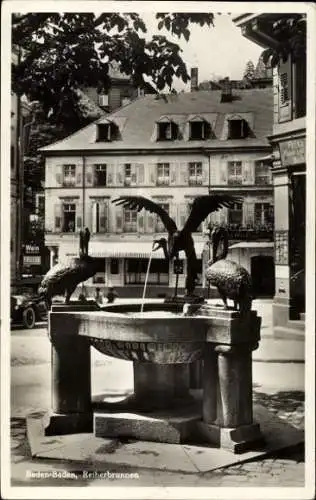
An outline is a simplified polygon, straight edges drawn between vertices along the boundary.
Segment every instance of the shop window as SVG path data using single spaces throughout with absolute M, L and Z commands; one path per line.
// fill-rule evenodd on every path
M 119 261 L 116 257 L 115 259 L 111 259 L 110 264 L 110 274 L 114 275 L 119 274 Z
M 132 258 L 125 260 L 125 284 L 143 285 L 145 282 L 148 264 L 148 259 L 140 259 Z M 148 276 L 148 284 L 163 285 L 169 285 L 169 263 L 164 259 L 152 259 L 151 264 Z
M 105 164 L 95 164 L 94 169 L 94 186 L 99 187 L 104 187 L 106 186 L 107 174 L 107 165 Z
M 67 164 L 63 165 L 63 185 L 66 187 L 75 186 L 76 178 L 76 165 L 72 164 Z
M 170 164 L 168 163 L 158 163 L 157 166 L 157 185 L 169 185 L 170 181 Z
M 240 227 L 242 224 L 242 203 L 235 203 L 232 207 L 228 209 L 228 224 L 233 227 Z
M 202 185 L 202 162 L 190 162 L 189 165 L 189 185 Z
M 241 185 L 242 183 L 242 162 L 240 161 L 232 161 L 228 162 L 228 184 L 231 185 Z

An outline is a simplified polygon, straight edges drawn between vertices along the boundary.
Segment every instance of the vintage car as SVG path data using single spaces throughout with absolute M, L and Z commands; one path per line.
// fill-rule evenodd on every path
M 39 295 L 33 294 L 11 294 L 11 323 L 16 324 L 22 324 L 25 328 L 32 329 L 35 325 L 36 321 L 45 321 L 47 318 L 47 307 L 46 303 Z

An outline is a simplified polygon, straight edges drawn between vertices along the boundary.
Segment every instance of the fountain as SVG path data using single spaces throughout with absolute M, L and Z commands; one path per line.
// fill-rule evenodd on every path
M 258 424 L 253 421 L 252 390 L 252 351 L 258 347 L 261 319 L 254 310 L 240 311 L 222 306 L 213 306 L 206 301 L 197 300 L 193 293 L 195 267 L 193 246 L 188 264 L 189 287 L 192 294 L 181 300 L 145 301 L 145 290 L 142 299 L 137 303 L 130 304 L 116 303 L 108 304 L 101 309 L 96 305 L 85 306 L 84 311 L 69 304 L 53 305 L 49 315 L 49 334 L 52 345 L 52 408 L 45 426 L 45 435 L 54 435 L 78 432 L 93 432 L 96 437 L 114 437 L 171 443 L 196 442 L 207 443 L 239 453 L 262 444 L 263 438 Z M 134 394 L 114 404 L 103 400 L 93 401 L 91 393 L 91 368 L 90 353 L 91 345 L 105 355 L 133 362 L 134 380 Z M 202 390 L 193 391 L 190 387 L 189 371 L 193 364 L 203 361 Z

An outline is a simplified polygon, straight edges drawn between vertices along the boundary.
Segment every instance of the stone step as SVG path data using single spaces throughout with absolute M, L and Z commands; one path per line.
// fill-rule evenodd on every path
M 290 328 L 299 329 L 297 330 L 305 331 L 305 321 L 300 319 L 301 320 L 289 320 L 287 326 Z
M 277 339 L 278 338 L 282 339 L 282 338 L 286 339 L 299 340 L 305 340 L 305 332 L 306 331 L 295 328 L 291 328 L 284 326 L 275 326 L 273 329 L 273 337 Z

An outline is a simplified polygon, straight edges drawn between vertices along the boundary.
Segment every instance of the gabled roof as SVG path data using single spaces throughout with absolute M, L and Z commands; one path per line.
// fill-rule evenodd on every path
M 270 146 L 266 137 L 272 133 L 273 115 L 273 88 L 249 89 L 235 91 L 233 102 L 221 102 L 221 91 L 199 91 L 188 93 L 171 94 L 158 99 L 157 96 L 149 95 L 137 99 L 106 116 L 106 120 L 112 120 L 120 124 L 120 139 L 109 142 L 94 142 L 96 123 L 103 123 L 104 117 L 60 141 L 41 149 L 45 153 L 57 154 L 66 151 L 94 151 L 114 152 L 119 150 L 156 149 L 164 149 L 167 144 L 163 141 L 157 142 L 152 140 L 155 124 L 163 117 L 168 117 L 180 126 L 185 125 L 192 117 L 199 116 L 204 118 L 211 123 L 215 138 L 211 139 L 188 141 L 180 135 L 179 139 L 168 141 L 168 149 L 179 148 L 205 147 L 220 148 L 252 146 Z M 223 132 L 228 116 L 239 115 L 246 119 L 252 129 L 252 137 L 238 140 L 228 140 L 223 137 Z

